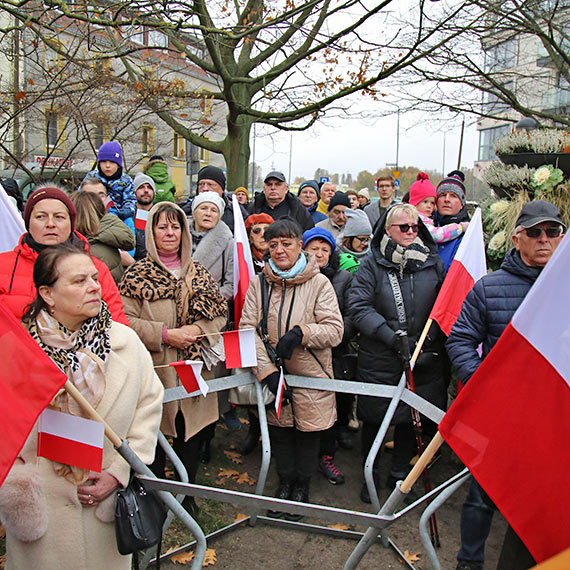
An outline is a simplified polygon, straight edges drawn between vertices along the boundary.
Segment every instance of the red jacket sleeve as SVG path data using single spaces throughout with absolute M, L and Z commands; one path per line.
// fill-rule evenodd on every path
M 119 292 L 115 282 L 107 266 L 100 260 L 92 256 L 92 259 L 99 273 L 99 280 L 102 290 L 102 297 L 108 305 L 113 320 L 120 323 L 130 326 L 127 318 L 124 312 L 123 306 Z

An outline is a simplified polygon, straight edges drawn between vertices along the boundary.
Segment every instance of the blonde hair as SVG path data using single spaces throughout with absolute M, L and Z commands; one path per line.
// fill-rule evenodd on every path
M 76 208 L 77 212 L 75 227 L 80 233 L 87 237 L 95 236 L 99 233 L 101 228 L 100 221 L 106 212 L 104 206 L 100 197 L 92 193 L 79 191 L 72 194 L 70 198 Z
M 390 227 L 395 216 L 402 213 L 406 214 L 416 222 L 418 221 L 419 216 L 418 212 L 416 208 L 410 204 L 406 203 L 400 203 L 391 207 L 387 214 L 386 223 L 386 227 Z

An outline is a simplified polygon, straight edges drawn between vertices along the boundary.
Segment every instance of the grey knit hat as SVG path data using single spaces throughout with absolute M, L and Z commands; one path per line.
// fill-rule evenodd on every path
M 465 177 L 464 173 L 458 170 L 450 172 L 438 185 L 437 190 L 437 198 L 443 193 L 452 193 L 458 196 L 463 206 L 465 205 L 465 184 L 464 186 Z
M 156 195 L 156 189 L 154 180 L 149 176 L 143 173 L 137 173 L 134 179 L 133 184 L 134 189 L 135 193 L 141 185 L 146 183 L 150 185 L 155 195 Z
M 349 237 L 370 235 L 372 233 L 372 229 L 369 218 L 363 210 L 354 210 L 346 208 L 345 215 L 348 218 L 342 231 L 343 237 Z

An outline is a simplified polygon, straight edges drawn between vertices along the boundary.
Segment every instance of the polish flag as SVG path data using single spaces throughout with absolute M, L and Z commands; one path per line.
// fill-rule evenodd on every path
M 104 434 L 104 424 L 91 420 L 56 411 L 48 408 L 44 410 L 39 419 L 38 426 L 38 440 L 37 455 L 61 463 L 101 473 L 102 465 Z
M 66 382 L 68 378 L 55 364 L 39 346 L 15 317 L 0 300 L 0 371 L 0 432 L 2 436 L 2 444 L 0 448 L 0 486 L 18 455 L 40 414 Z
M 107 196 L 105 200 L 105 206 L 107 211 L 109 211 L 111 209 L 116 207 L 111 197 L 109 196 Z
M 136 229 L 145 231 L 149 213 L 149 211 L 140 209 L 137 209 L 136 216 L 134 224 Z
M 448 336 L 461 310 L 462 305 L 467 295 L 477 280 L 487 273 L 481 209 L 477 208 L 456 253 L 430 314 L 430 318 L 438 323 L 443 332 Z
M 570 534 L 566 523 L 570 509 L 570 494 L 566 488 L 570 464 L 568 445 L 570 434 L 570 297 L 568 283 L 570 260 L 570 238 L 566 236 L 529 292 L 496 344 L 454 402 L 439 427 L 441 434 L 474 475 L 539 563 L 570 547 Z
M 275 408 L 277 417 L 279 420 L 281 411 L 283 394 L 285 386 L 285 380 L 282 367 L 280 369 L 280 375 L 277 392 L 275 399 Z
M 232 199 L 234 222 L 234 261 L 233 265 L 234 303 L 234 318 L 235 328 L 238 328 L 242 313 L 245 298 L 250 281 L 255 275 L 249 242 L 240 206 L 235 195 L 233 195 Z
M 209 388 L 206 382 L 201 375 L 201 371 L 203 366 L 203 362 L 197 361 L 186 360 L 170 363 L 170 366 L 174 367 L 179 378 L 182 384 L 189 394 L 198 390 L 205 396 L 208 392 Z
M 226 364 L 226 369 L 239 368 L 245 368 L 257 366 L 257 358 L 255 340 L 255 329 L 243 329 L 245 330 L 228 331 L 224 332 L 223 336 Z
M 20 238 L 26 231 L 23 219 L 16 207 L 0 183 L 0 252 L 11 251 L 19 242 Z

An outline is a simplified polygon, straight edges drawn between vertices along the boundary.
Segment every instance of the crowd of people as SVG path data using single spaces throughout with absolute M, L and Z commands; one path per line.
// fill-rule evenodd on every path
M 233 326 L 233 252 L 234 208 L 222 169 L 207 165 L 198 174 L 196 195 L 184 202 L 169 177 L 166 162 L 156 155 L 134 179 L 122 171 L 122 148 L 114 140 L 100 147 L 97 166 L 72 195 L 52 185 L 37 188 L 21 207 L 26 230 L 14 250 L 0 253 L 0 299 L 112 427 L 161 478 L 165 475 L 166 455 L 156 443 L 158 428 L 171 440 L 193 483 L 218 420 L 229 403 L 215 394 L 162 404 L 163 389 L 180 385 L 173 367 L 162 366 L 180 360 L 204 360 L 204 379 L 220 375 L 220 334 Z M 394 178 L 385 175 L 378 180 L 379 199 L 372 201 L 368 190 L 341 192 L 330 182 L 304 181 L 294 196 L 282 172 L 272 171 L 265 176 L 263 191 L 252 198 L 245 187 L 233 189 L 249 240 L 255 272 L 244 300 L 239 329 L 255 329 L 257 364 L 251 372 L 276 395 L 281 373 L 396 386 L 415 347 L 446 274 L 469 225 L 463 172 L 453 170 L 435 187 L 424 172 L 419 174 L 402 201 L 396 199 Z M 6 519 L 5 499 L 11 484 L 25 484 L 46 496 L 47 524 L 39 531 L 34 519 L 14 528 L 7 523 L 7 569 L 48 567 L 129 568 L 130 562 L 113 548 L 100 546 L 114 541 L 111 504 L 114 491 L 128 483 L 129 467 L 106 442 L 100 475 L 36 456 L 37 432 L 34 428 L 0 492 L 0 518 Z M 445 411 L 452 363 L 465 384 L 496 341 L 563 236 L 565 226 L 555 205 L 539 200 L 525 204 L 517 222 L 512 246 L 500 270 L 480 280 L 470 293 L 448 340 L 433 322 L 413 370 L 416 393 Z M 388 400 L 285 385 L 280 417 L 269 406 L 266 414 L 279 483 L 275 497 L 309 503 L 310 480 L 317 471 L 337 486 L 346 480 L 335 462 L 336 448 L 354 448 L 353 430 L 361 430 L 361 460 L 365 462 L 387 409 Z M 458 556 L 458 570 L 480 570 L 494 506 L 474 479 L 461 516 L 462 546 Z M 387 488 L 405 478 L 418 452 L 410 407 L 400 402 L 393 419 L 394 434 Z M 249 430 L 239 451 L 252 454 L 260 438 L 259 421 L 253 408 L 248 408 Z M 63 391 L 49 405 L 57 410 L 82 416 L 80 409 Z M 59 542 L 62 535 L 84 545 L 81 562 Z M 438 427 L 422 416 L 423 437 L 428 442 Z M 271 509 L 268 516 L 298 521 L 302 516 Z M 195 516 L 200 508 L 190 495 L 182 505 Z M 360 496 L 363 503 L 371 503 L 370 490 L 363 481 Z M 379 488 L 379 453 L 373 465 L 373 479 Z M 509 548 L 524 550 L 511 530 Z M 12 508 L 18 507 L 18 494 L 12 494 Z M 528 568 L 532 557 L 515 568 Z

